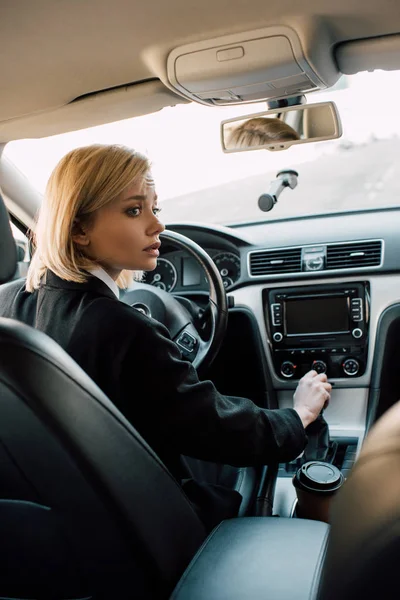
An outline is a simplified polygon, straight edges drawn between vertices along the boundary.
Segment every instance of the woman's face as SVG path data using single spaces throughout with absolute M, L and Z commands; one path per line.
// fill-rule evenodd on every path
M 160 244 L 159 235 L 165 228 L 158 218 L 159 209 L 157 205 L 157 196 L 152 178 L 149 174 L 144 181 L 132 184 L 125 189 L 116 199 L 97 211 L 92 222 L 85 230 L 74 236 L 74 241 L 82 246 L 86 255 L 95 260 L 116 280 L 122 269 L 151 271 L 156 268 Z

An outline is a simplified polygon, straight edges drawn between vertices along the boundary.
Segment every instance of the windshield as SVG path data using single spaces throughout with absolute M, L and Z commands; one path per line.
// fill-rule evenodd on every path
M 331 100 L 336 103 L 342 120 L 343 136 L 336 140 L 298 145 L 280 152 L 264 150 L 226 154 L 222 152 L 220 141 L 220 121 L 237 116 L 265 110 L 265 104 L 212 108 L 196 104 L 178 105 L 153 114 L 47 138 L 12 142 L 6 146 L 5 153 L 28 178 L 39 191 L 43 192 L 49 175 L 60 158 L 72 148 L 93 143 L 121 143 L 142 151 L 151 158 L 157 189 L 163 208 L 162 216 L 165 223 L 188 221 L 228 224 L 299 216 L 398 205 L 400 196 L 400 115 L 397 99 L 400 88 L 400 71 L 376 72 L 342 77 L 333 89 L 308 95 L 308 103 Z M 267 192 L 278 171 L 284 168 L 293 168 L 299 172 L 298 185 L 294 190 L 285 189 L 271 212 L 265 213 L 258 208 L 258 196 Z

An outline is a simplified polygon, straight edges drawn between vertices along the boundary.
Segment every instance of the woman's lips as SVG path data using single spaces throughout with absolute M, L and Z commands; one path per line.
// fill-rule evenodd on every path
M 153 244 L 144 249 L 145 252 L 154 257 L 158 257 L 159 255 L 160 242 L 157 242 Z

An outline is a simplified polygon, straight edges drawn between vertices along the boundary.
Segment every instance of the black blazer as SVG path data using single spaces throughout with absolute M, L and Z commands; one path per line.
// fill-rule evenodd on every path
M 179 458 L 181 454 L 201 459 L 237 466 L 247 466 L 289 461 L 298 456 L 305 447 L 306 437 L 300 418 L 293 409 L 268 410 L 260 408 L 246 398 L 221 396 L 210 381 L 199 381 L 195 370 L 190 363 L 183 360 L 178 348 L 163 325 L 119 301 L 106 284 L 93 276 L 84 284 L 68 282 L 48 271 L 45 283 L 33 294 L 26 293 L 23 284 L 9 283 L 0 289 L 0 315 L 18 319 L 36 327 L 50 336 L 64 348 L 100 387 L 142 435 L 175 476 L 179 479 Z

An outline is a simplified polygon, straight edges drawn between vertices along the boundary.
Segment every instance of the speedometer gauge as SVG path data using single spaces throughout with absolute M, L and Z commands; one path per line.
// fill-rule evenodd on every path
M 225 288 L 228 288 L 234 284 L 239 279 L 240 275 L 240 259 L 235 254 L 228 252 L 224 252 L 226 253 L 221 253 L 215 256 L 213 259 L 219 271 L 223 281 Z
M 168 260 L 164 258 L 158 258 L 157 263 L 157 267 L 153 271 L 149 271 L 146 273 L 145 282 L 149 284 L 164 290 L 168 292 L 172 291 L 175 287 L 177 282 L 177 272 L 175 266 Z

